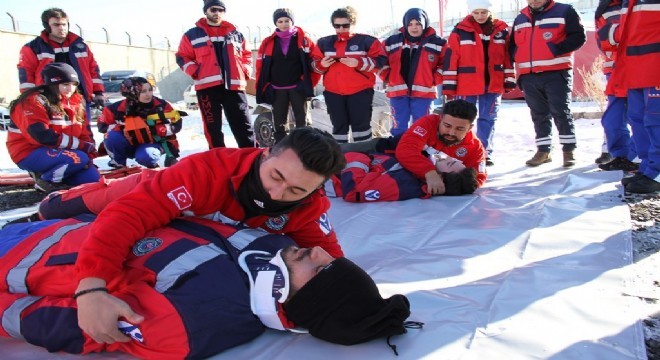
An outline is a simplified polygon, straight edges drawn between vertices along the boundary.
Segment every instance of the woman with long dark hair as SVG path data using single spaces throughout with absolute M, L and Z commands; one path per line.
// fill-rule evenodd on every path
M 45 66 L 41 73 L 45 84 L 27 90 L 11 103 L 10 108 L 11 122 L 7 139 L 7 147 L 11 158 L 20 168 L 29 172 L 35 179 L 35 189 L 48 192 L 81 184 L 98 181 L 101 176 L 91 160 L 97 156 L 96 147 L 85 112 L 85 100 L 76 90 L 79 80 L 76 71 L 67 63 L 52 63 Z

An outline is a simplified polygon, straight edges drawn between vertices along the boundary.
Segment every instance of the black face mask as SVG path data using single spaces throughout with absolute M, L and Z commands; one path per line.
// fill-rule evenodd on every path
M 259 158 L 255 160 L 251 169 L 242 182 L 238 189 L 237 196 L 240 203 L 245 209 L 247 217 L 252 217 L 262 215 L 273 217 L 288 213 L 292 211 L 300 205 L 310 196 L 316 191 L 314 191 L 304 198 L 296 201 L 285 202 L 273 200 L 264 188 L 259 175 L 259 168 L 262 160 Z

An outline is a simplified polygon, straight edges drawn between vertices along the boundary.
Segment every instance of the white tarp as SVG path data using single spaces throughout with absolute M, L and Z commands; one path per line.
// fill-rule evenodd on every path
M 594 172 L 593 159 L 599 154 L 602 131 L 597 121 L 578 120 L 578 165 L 569 171 L 561 167 L 561 151 L 555 151 L 555 162 L 535 168 L 524 167 L 524 161 L 533 154 L 531 120 L 518 112 L 507 114 L 496 136 L 495 167 L 491 168 L 487 185 L 472 196 L 446 197 L 390 203 L 352 204 L 334 198 L 330 216 L 346 255 L 367 270 L 374 277 L 384 297 L 401 292 L 411 300 L 412 320 L 424 322 L 425 328 L 390 338 L 400 354 L 397 358 L 383 339 L 355 346 L 332 345 L 308 336 L 269 331 L 254 341 L 220 354 L 216 358 L 243 359 L 474 359 L 646 359 L 637 298 L 625 296 L 628 267 L 632 261 L 630 215 L 626 203 L 622 201 L 621 172 Z M 14 340 L 0 339 L 1 359 L 16 359 L 53 357 L 80 358 L 69 355 L 52 355 L 41 349 Z M 102 354 L 103 357 L 126 358 L 117 354 Z

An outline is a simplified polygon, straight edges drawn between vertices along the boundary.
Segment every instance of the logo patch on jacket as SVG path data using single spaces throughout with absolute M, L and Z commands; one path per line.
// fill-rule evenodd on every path
M 267 220 L 265 224 L 268 228 L 278 231 L 282 230 L 289 220 L 289 217 L 285 214 L 276 217 L 272 217 Z
M 183 210 L 191 206 L 192 202 L 192 198 L 187 189 L 183 186 L 175 189 L 167 193 L 167 197 L 176 205 L 179 210 Z
M 365 200 L 370 201 L 375 201 L 379 200 L 380 196 L 380 192 L 377 190 L 366 190 L 364 194 Z
M 332 232 L 332 228 L 330 224 L 329 218 L 326 212 L 320 216 L 319 221 L 319 227 L 322 232 L 326 235 L 330 234 Z
M 423 137 L 424 136 L 427 134 L 427 130 L 420 126 L 416 126 L 413 131 L 414 134 L 418 135 Z
M 119 320 L 121 321 L 118 321 L 118 330 L 124 334 L 128 336 L 141 343 L 143 343 L 144 339 L 140 330 L 137 326 L 124 321 Z
M 433 54 L 429 54 L 428 56 L 428 60 L 429 62 L 433 62 L 435 60 L 435 56 Z
M 544 40 L 548 40 L 552 39 L 553 36 L 551 32 L 544 32 L 543 35 Z
M 146 238 L 142 239 L 135 243 L 132 251 L 135 256 L 143 256 L 161 246 L 163 241 L 159 238 L 149 237 L 151 238 Z
M 456 149 L 455 153 L 457 157 L 462 157 L 466 156 L 467 152 L 468 152 L 466 148 L 465 147 L 461 147 L 457 149 Z

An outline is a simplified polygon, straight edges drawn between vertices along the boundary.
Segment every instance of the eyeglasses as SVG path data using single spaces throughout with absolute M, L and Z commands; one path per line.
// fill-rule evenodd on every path
M 216 12 L 224 13 L 225 11 L 225 9 L 223 8 L 211 7 L 209 10 L 213 13 L 218 13 Z
M 336 29 L 342 28 L 346 29 L 350 28 L 351 24 L 349 23 L 345 23 L 343 24 L 333 24 L 333 27 Z

